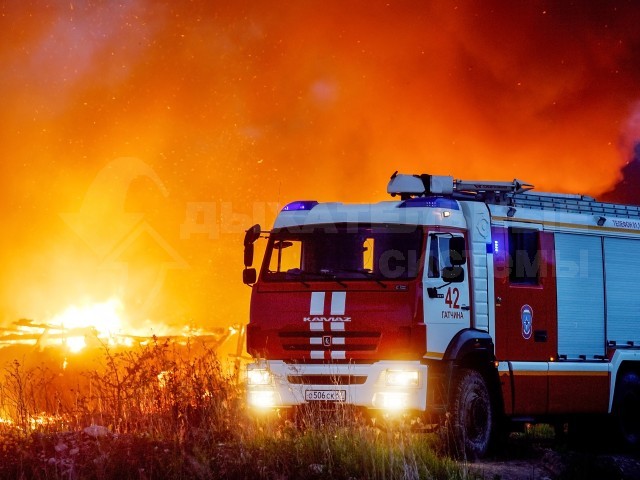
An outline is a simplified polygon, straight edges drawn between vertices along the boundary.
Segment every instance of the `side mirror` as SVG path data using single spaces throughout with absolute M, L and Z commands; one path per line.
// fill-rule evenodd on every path
M 255 224 L 255 225 L 248 229 L 246 232 L 244 240 L 244 246 L 250 245 L 254 243 L 260 236 L 261 232 L 261 228 L 259 224 Z
M 246 231 L 244 239 L 244 264 L 245 268 L 252 266 L 254 255 L 254 243 L 260 236 L 261 232 L 261 228 L 259 224 L 255 224 Z
M 452 237 L 449 242 L 449 255 L 451 263 L 454 266 L 464 265 L 466 262 L 465 242 L 463 237 Z
M 464 281 L 464 269 L 458 265 L 447 267 L 443 268 L 442 273 L 442 280 L 448 283 L 459 283 Z
M 247 285 L 252 285 L 256 283 L 257 277 L 256 269 L 254 268 L 247 268 L 243 270 L 243 283 Z
M 252 265 L 254 256 L 254 245 L 251 243 L 244 246 L 244 265 L 245 267 L 249 267 Z

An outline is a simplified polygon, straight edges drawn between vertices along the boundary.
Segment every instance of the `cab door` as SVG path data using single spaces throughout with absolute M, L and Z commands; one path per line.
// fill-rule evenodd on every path
M 438 231 L 429 234 L 427 244 L 427 260 L 423 275 L 425 322 L 427 326 L 427 350 L 425 358 L 442 359 L 451 339 L 461 330 L 470 326 L 471 313 L 470 308 L 468 270 L 468 261 L 466 257 L 466 239 L 464 233 L 458 232 L 446 232 Z
M 494 254 L 496 309 L 496 356 L 500 359 L 534 362 L 546 362 L 557 354 L 556 319 L 556 288 L 553 235 L 543 231 L 539 225 L 514 223 L 506 228 L 494 228 L 493 237 L 498 252 Z
M 505 406 L 515 414 L 546 414 L 548 407 L 548 369 L 550 359 L 556 356 L 557 348 L 556 325 L 556 302 L 555 267 L 553 255 L 553 237 L 551 233 L 544 232 L 541 225 L 512 222 L 504 227 L 495 227 L 492 232 L 494 248 L 496 355 L 498 361 L 506 361 L 508 372 L 504 370 L 503 386 L 511 388 L 512 404 Z

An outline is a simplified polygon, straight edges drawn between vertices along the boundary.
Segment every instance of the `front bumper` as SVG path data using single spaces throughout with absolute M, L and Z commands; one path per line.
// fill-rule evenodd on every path
M 263 361 L 248 365 L 247 373 L 247 398 L 249 406 L 256 408 L 286 408 L 319 401 L 337 402 L 369 409 L 391 411 L 426 411 L 427 375 L 427 366 L 417 361 L 382 361 L 371 364 L 288 364 L 282 361 Z

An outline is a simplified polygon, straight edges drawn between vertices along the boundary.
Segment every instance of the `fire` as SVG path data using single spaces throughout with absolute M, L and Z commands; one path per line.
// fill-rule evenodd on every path
M 62 371 L 66 370 L 71 360 L 68 355 L 93 352 L 96 348 L 115 347 L 119 349 L 128 349 L 148 345 L 153 342 L 172 342 L 177 345 L 187 345 L 195 339 L 199 345 L 206 345 L 220 353 L 221 359 L 234 358 L 238 362 L 242 359 L 244 340 L 244 328 L 240 325 L 235 325 L 210 329 L 190 325 L 174 325 L 151 319 L 134 322 L 125 311 L 125 304 L 120 298 L 114 297 L 105 301 L 71 305 L 58 314 L 42 321 L 21 318 L 8 327 L 0 328 L 0 348 L 15 346 L 35 347 L 41 350 L 49 349 L 60 350 L 64 355 L 60 357 Z M 170 372 L 162 372 L 157 378 L 162 387 L 167 383 Z
M 86 343 L 84 337 L 71 337 L 66 339 L 66 344 L 69 350 L 74 353 L 78 353 L 80 351 L 85 347 L 86 347 Z
M 67 347 L 69 351 L 76 353 L 86 347 L 86 340 L 87 334 L 93 333 L 95 337 L 108 343 L 114 343 L 117 333 L 121 333 L 123 327 L 122 314 L 123 307 L 121 301 L 115 297 L 104 302 L 91 304 L 79 307 L 74 305 L 70 306 L 63 312 L 57 315 L 51 320 L 51 324 L 66 332 L 82 332 L 86 334 L 66 336 L 62 341 Z
M 549 2 L 544 10 L 535 2 L 497 2 L 488 9 L 483 2 L 362 2 L 362 9 L 341 2 L 303 2 L 275 7 L 267 2 L 169 2 L 163 8 L 149 0 L 123 2 L 40 2 L 1 2 L 0 11 L 0 82 L 4 99 L 0 125 L 3 152 L 0 199 L 4 234 L 0 240 L 0 329 L 21 316 L 41 322 L 49 308 L 61 312 L 83 294 L 102 300 L 117 291 L 136 327 L 146 318 L 173 324 L 190 320 L 217 328 L 247 317 L 248 291 L 240 281 L 243 229 L 257 222 L 267 229 L 282 203 L 299 199 L 371 202 L 388 199 L 384 187 L 393 170 L 500 180 L 522 178 L 538 189 L 599 196 L 617 182 L 639 136 L 637 117 L 638 55 L 640 12 L 635 2 L 598 2 L 586 9 L 578 2 Z M 116 332 L 119 316 L 91 322 Z M 70 349 L 83 349 L 82 334 L 66 337 Z M 126 157 L 129 170 L 116 171 L 117 159 Z

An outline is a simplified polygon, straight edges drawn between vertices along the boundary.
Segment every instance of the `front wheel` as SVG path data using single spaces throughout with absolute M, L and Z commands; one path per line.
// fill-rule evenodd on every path
M 453 437 L 453 441 L 456 451 L 453 453 L 465 455 L 470 461 L 483 457 L 488 453 L 491 437 L 494 413 L 489 391 L 485 379 L 479 372 L 469 369 L 461 369 L 453 393 L 451 413 L 451 422 Z

